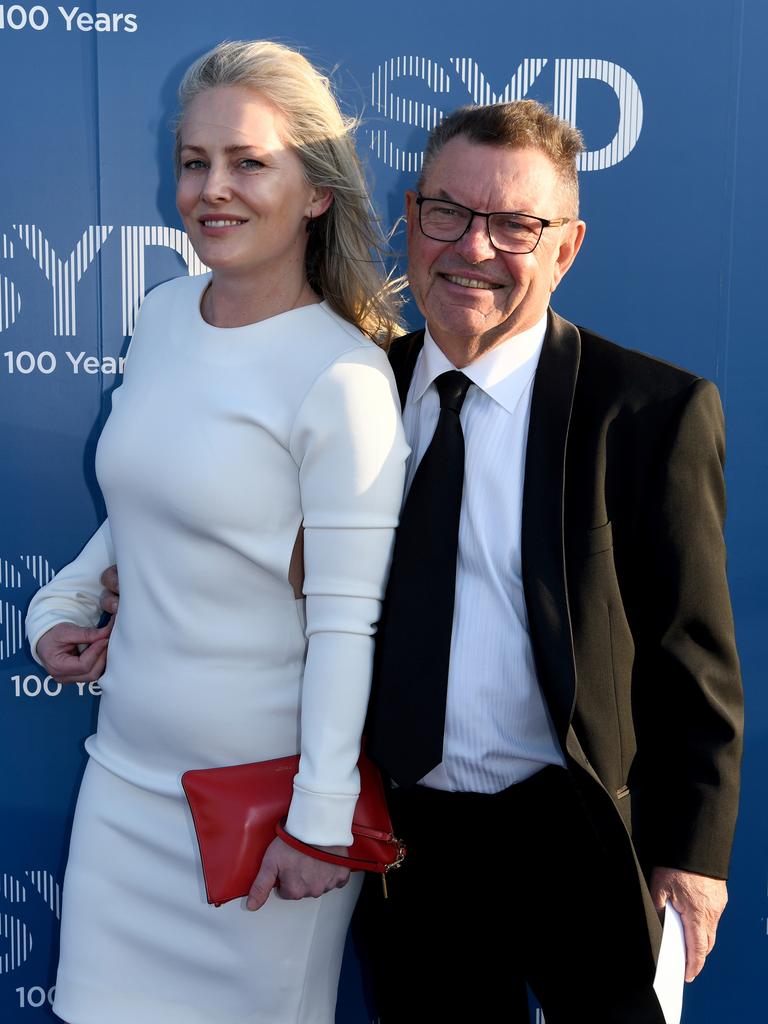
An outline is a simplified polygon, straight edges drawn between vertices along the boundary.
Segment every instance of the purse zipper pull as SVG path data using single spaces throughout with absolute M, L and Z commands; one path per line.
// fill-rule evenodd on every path
M 381 875 L 383 894 L 384 899 L 388 899 L 388 892 L 386 876 L 386 872 L 383 872 Z

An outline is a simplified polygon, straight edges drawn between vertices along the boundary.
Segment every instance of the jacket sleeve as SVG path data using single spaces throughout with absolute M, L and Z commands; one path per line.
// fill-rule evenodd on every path
M 714 877 L 726 878 L 737 809 L 742 733 L 742 693 L 727 580 L 723 530 L 725 511 L 723 415 L 717 390 L 712 383 L 698 379 L 690 385 L 678 414 L 672 417 L 657 459 L 644 527 L 638 538 L 636 572 L 643 580 L 633 688 L 638 744 L 638 842 L 642 858 L 648 864 L 679 868 Z

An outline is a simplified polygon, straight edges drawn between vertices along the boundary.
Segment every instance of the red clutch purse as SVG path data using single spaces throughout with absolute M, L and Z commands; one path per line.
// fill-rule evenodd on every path
M 286 833 L 283 827 L 292 795 L 293 780 L 298 770 L 299 756 L 294 755 L 273 760 L 218 768 L 191 770 L 182 775 L 181 781 L 191 811 L 199 846 L 208 902 L 217 906 L 248 894 L 267 848 L 277 834 L 291 845 L 317 858 L 346 866 L 353 870 L 368 870 L 384 874 L 401 863 L 405 853 L 405 846 L 394 837 L 379 770 L 362 754 L 359 763 L 361 789 L 352 823 L 353 843 L 346 858 L 318 850 Z

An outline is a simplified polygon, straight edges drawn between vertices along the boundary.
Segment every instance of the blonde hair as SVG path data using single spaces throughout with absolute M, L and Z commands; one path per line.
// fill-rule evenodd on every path
M 568 122 L 555 115 L 539 102 L 527 99 L 490 105 L 466 106 L 458 109 L 445 118 L 433 131 L 427 143 L 419 184 L 421 189 L 433 161 L 444 145 L 454 137 L 463 136 L 473 143 L 501 146 L 507 148 L 529 148 L 539 150 L 547 156 L 556 170 L 560 180 L 567 216 L 578 217 L 579 201 L 579 187 L 576 159 L 584 149 L 583 137 L 579 131 Z
M 341 316 L 384 347 L 402 331 L 399 317 L 401 281 L 381 270 L 387 247 L 368 195 L 363 170 L 351 136 L 357 121 L 342 115 L 328 78 L 319 72 L 299 52 L 272 41 L 234 41 L 221 43 L 192 64 L 183 77 L 179 90 L 180 115 L 176 125 L 175 166 L 177 178 L 180 172 L 181 128 L 185 108 L 197 95 L 210 88 L 239 85 L 253 89 L 272 103 L 285 118 L 285 141 L 300 157 L 308 183 L 314 187 L 328 187 L 334 195 L 329 209 L 310 224 L 305 266 L 308 283 Z

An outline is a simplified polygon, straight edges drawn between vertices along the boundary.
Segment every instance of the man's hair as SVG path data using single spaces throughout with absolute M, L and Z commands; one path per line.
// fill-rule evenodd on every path
M 445 144 L 455 137 L 462 136 L 473 143 L 519 149 L 535 149 L 547 156 L 557 171 L 563 190 L 563 197 L 567 207 L 561 214 L 574 217 L 578 215 L 579 191 L 576 158 L 585 149 L 582 135 L 577 129 L 536 101 L 529 99 L 488 105 L 466 106 L 458 109 L 445 118 L 435 127 L 428 140 L 418 187 L 422 189 L 432 163 Z

